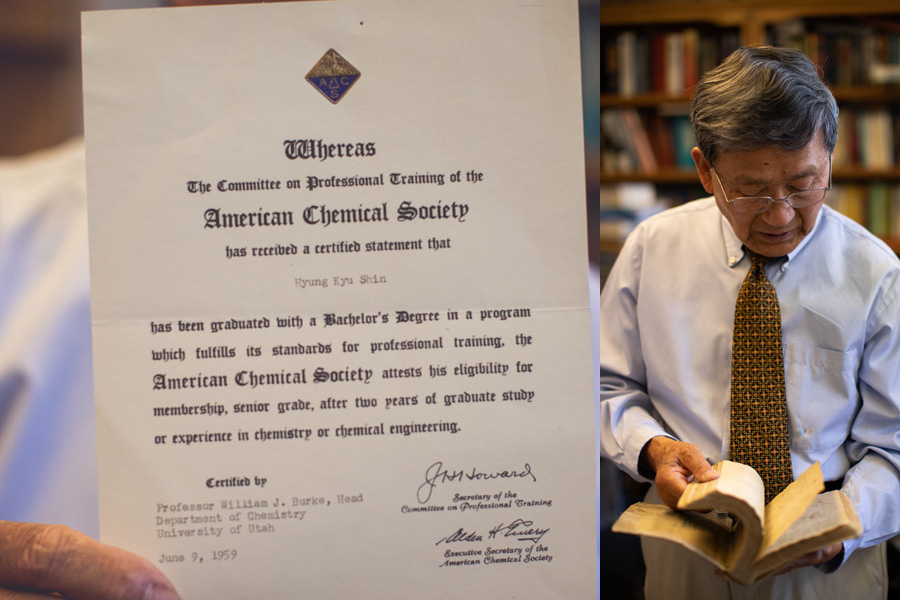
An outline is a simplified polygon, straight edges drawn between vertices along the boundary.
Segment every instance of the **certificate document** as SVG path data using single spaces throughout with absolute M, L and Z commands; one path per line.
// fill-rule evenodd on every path
M 138 552 L 160 566 L 187 600 L 306 598 L 596 598 L 595 487 L 583 153 L 576 0 L 346 1 L 85 13 L 83 20 L 85 111 L 102 541 Z

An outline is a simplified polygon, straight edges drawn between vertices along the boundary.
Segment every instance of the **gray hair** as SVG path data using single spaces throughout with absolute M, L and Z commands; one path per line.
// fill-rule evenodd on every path
M 692 102 L 690 116 L 698 146 L 706 159 L 713 164 L 720 153 L 732 150 L 752 150 L 773 145 L 786 150 L 798 150 L 809 144 L 821 128 L 826 151 L 833 152 L 837 138 L 838 108 L 833 95 L 823 82 L 815 65 L 801 52 L 793 49 L 763 46 L 739 48 L 715 68 L 707 72 L 698 84 Z

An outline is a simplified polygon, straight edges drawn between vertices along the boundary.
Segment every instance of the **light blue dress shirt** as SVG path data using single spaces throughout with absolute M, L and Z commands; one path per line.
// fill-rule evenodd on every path
M 890 248 L 853 221 L 823 205 L 813 230 L 789 256 L 768 262 L 766 271 L 776 290 L 781 306 L 793 472 L 797 476 L 818 460 L 826 481 L 837 480 L 856 508 L 864 528 L 862 538 L 845 542 L 845 559 L 856 547 L 874 545 L 900 532 L 900 261 Z M 599 444 L 602 452 L 637 480 L 646 480 L 637 472 L 640 450 L 653 436 L 666 435 L 697 445 L 712 462 L 729 458 L 731 348 L 734 306 L 740 285 L 751 267 L 740 242 L 711 197 L 665 211 L 641 223 L 626 241 L 601 295 Z
M 98 534 L 97 466 L 91 365 L 91 332 L 84 149 L 79 139 L 57 147 L 22 157 L 0 159 L 0 519 L 65 524 L 94 536 Z

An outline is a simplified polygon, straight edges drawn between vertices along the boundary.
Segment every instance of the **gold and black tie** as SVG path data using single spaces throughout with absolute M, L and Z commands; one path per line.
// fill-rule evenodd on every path
M 735 307 L 731 386 L 731 460 L 749 465 L 759 473 L 765 485 L 767 503 L 793 481 L 786 400 L 780 311 L 776 293 L 763 268 L 769 258 L 747 251 L 752 263 L 750 271 L 742 284 Z

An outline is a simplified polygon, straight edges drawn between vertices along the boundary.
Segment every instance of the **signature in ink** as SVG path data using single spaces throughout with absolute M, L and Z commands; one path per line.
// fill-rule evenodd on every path
M 535 526 L 533 521 L 517 519 L 507 525 L 503 524 L 497 525 L 488 532 L 489 539 L 494 539 L 498 537 L 513 537 L 520 541 L 528 541 L 537 544 L 550 529 Z
M 487 480 L 513 478 L 528 478 L 536 482 L 536 478 L 529 463 L 525 463 L 522 470 L 483 471 L 474 466 L 470 471 L 458 470 L 451 470 L 444 467 L 443 463 L 438 461 L 426 469 L 424 482 L 417 488 L 417 500 L 423 504 L 429 501 L 435 488 L 440 484 L 451 482 L 460 482 L 468 480 Z
M 454 532 L 435 543 L 436 546 L 442 543 L 467 542 L 478 542 L 483 541 L 483 536 L 476 532 L 466 532 L 463 528 L 459 528 Z

